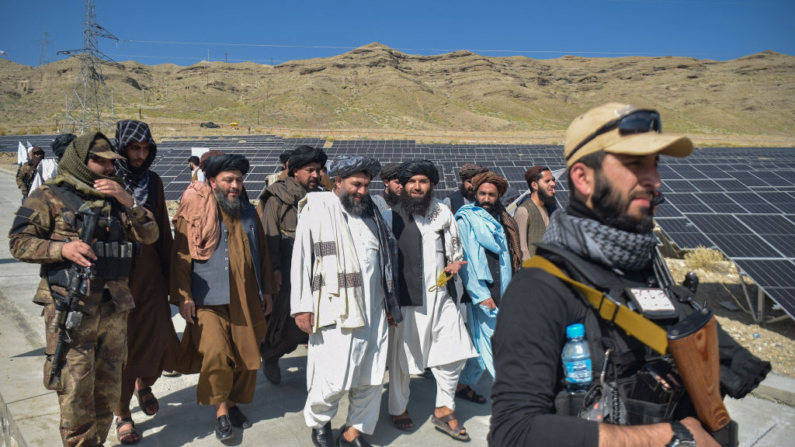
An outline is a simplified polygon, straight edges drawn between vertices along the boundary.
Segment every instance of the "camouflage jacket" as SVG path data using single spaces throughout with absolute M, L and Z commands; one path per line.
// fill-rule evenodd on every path
M 27 196 L 29 190 L 33 182 L 33 180 L 36 174 L 36 170 L 30 162 L 25 162 L 20 165 L 18 171 L 16 175 L 16 182 L 18 187 L 22 192 L 23 196 Z
M 11 254 L 20 261 L 45 265 L 65 261 L 61 254 L 62 247 L 66 242 L 79 240 L 75 216 L 61 200 L 50 190 L 51 184 L 44 184 L 32 193 L 18 210 L 9 234 Z M 91 280 L 90 296 L 81 298 L 81 312 L 94 314 L 102 297 L 103 289 L 107 288 L 116 306 L 117 313 L 134 308 L 133 298 L 128 285 L 128 280 Z M 121 214 L 127 241 L 153 244 L 159 236 L 157 225 L 151 212 L 142 206 L 137 206 Z M 43 276 L 33 300 L 37 304 L 44 305 L 52 303 L 51 291 L 47 279 Z M 52 286 L 57 294 L 65 295 L 67 291 L 57 286 Z

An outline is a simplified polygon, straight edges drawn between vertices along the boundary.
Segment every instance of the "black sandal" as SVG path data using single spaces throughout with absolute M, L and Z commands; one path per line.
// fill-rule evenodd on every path
M 414 430 L 415 426 L 409 414 L 407 412 L 402 415 L 396 416 L 392 416 L 392 422 L 395 428 L 402 431 L 410 432 Z
M 135 429 L 135 426 L 132 418 L 123 418 L 116 420 L 116 432 L 117 438 L 122 444 L 127 445 L 132 445 L 140 443 L 141 438 Z M 134 434 L 138 440 L 132 441 L 121 439 Z M 130 424 L 130 428 L 126 430 L 120 430 L 120 428 L 126 424 Z
M 470 386 L 466 386 L 466 387 L 460 390 L 455 392 L 455 397 L 462 399 L 472 402 L 480 404 L 485 404 L 486 400 L 484 396 L 477 394 Z
M 159 408 L 153 412 L 150 413 L 147 409 L 152 406 L 158 404 L 158 400 L 154 395 L 150 386 L 140 390 L 135 390 L 135 395 L 139 406 L 143 413 L 149 416 L 155 416 L 159 410 Z M 152 397 L 143 401 L 141 396 L 145 396 L 146 395 L 151 395 Z

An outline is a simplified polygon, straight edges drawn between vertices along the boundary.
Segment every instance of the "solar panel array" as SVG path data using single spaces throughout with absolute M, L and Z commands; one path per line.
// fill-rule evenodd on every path
M 791 316 L 795 318 L 795 148 L 714 148 L 698 150 L 685 159 L 663 157 L 659 169 L 667 202 L 658 208 L 656 221 L 680 248 L 710 247 L 718 249 L 732 259 L 775 301 Z M 458 169 L 465 163 L 478 163 L 502 175 L 519 191 L 527 190 L 523 172 L 530 166 L 545 165 L 554 170 L 565 167 L 561 146 L 480 144 L 472 145 L 419 144 L 411 140 L 337 140 L 326 151 L 330 159 L 343 154 L 372 156 L 384 164 L 424 158 L 433 161 L 439 169 L 441 179 L 434 193 L 440 199 L 459 189 Z M 241 154 L 249 158 L 252 167 L 245 180 L 249 199 L 256 199 L 263 189 L 266 175 L 279 171 L 278 157 L 281 152 L 304 144 L 322 148 L 325 139 L 288 139 L 271 135 L 218 137 L 176 137 L 161 141 L 158 146 L 159 155 L 152 169 L 163 177 L 167 200 L 177 200 L 188 185 L 190 174 L 187 163 L 191 147 L 203 147 Z M 53 136 L 0 136 L 0 151 L 15 151 L 19 140 L 48 148 Z M 564 208 L 568 201 L 568 185 L 563 177 L 558 183 L 557 200 Z M 383 190 L 382 182 L 373 182 L 371 190 L 375 195 Z

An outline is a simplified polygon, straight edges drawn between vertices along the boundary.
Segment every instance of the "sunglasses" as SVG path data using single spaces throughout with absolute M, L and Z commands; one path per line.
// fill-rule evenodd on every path
M 637 110 L 624 116 L 620 117 L 605 124 L 578 144 L 570 154 L 565 158 L 570 159 L 577 151 L 600 135 L 618 128 L 619 134 L 623 136 L 651 132 L 662 132 L 661 118 L 658 112 L 651 110 Z
M 46 154 L 42 151 L 38 151 L 33 153 L 34 156 L 42 157 Z

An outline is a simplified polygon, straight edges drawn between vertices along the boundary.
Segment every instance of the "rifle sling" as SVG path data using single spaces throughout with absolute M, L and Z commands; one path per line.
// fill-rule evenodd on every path
M 579 282 L 573 280 L 567 276 L 554 264 L 541 256 L 535 256 L 523 262 L 522 268 L 539 268 L 573 287 L 586 298 L 589 303 L 597 310 L 597 314 L 604 320 L 614 323 L 628 334 L 662 355 L 666 354 L 668 347 L 667 331 L 642 315 L 631 310 L 626 306 L 619 303 L 604 293 Z

